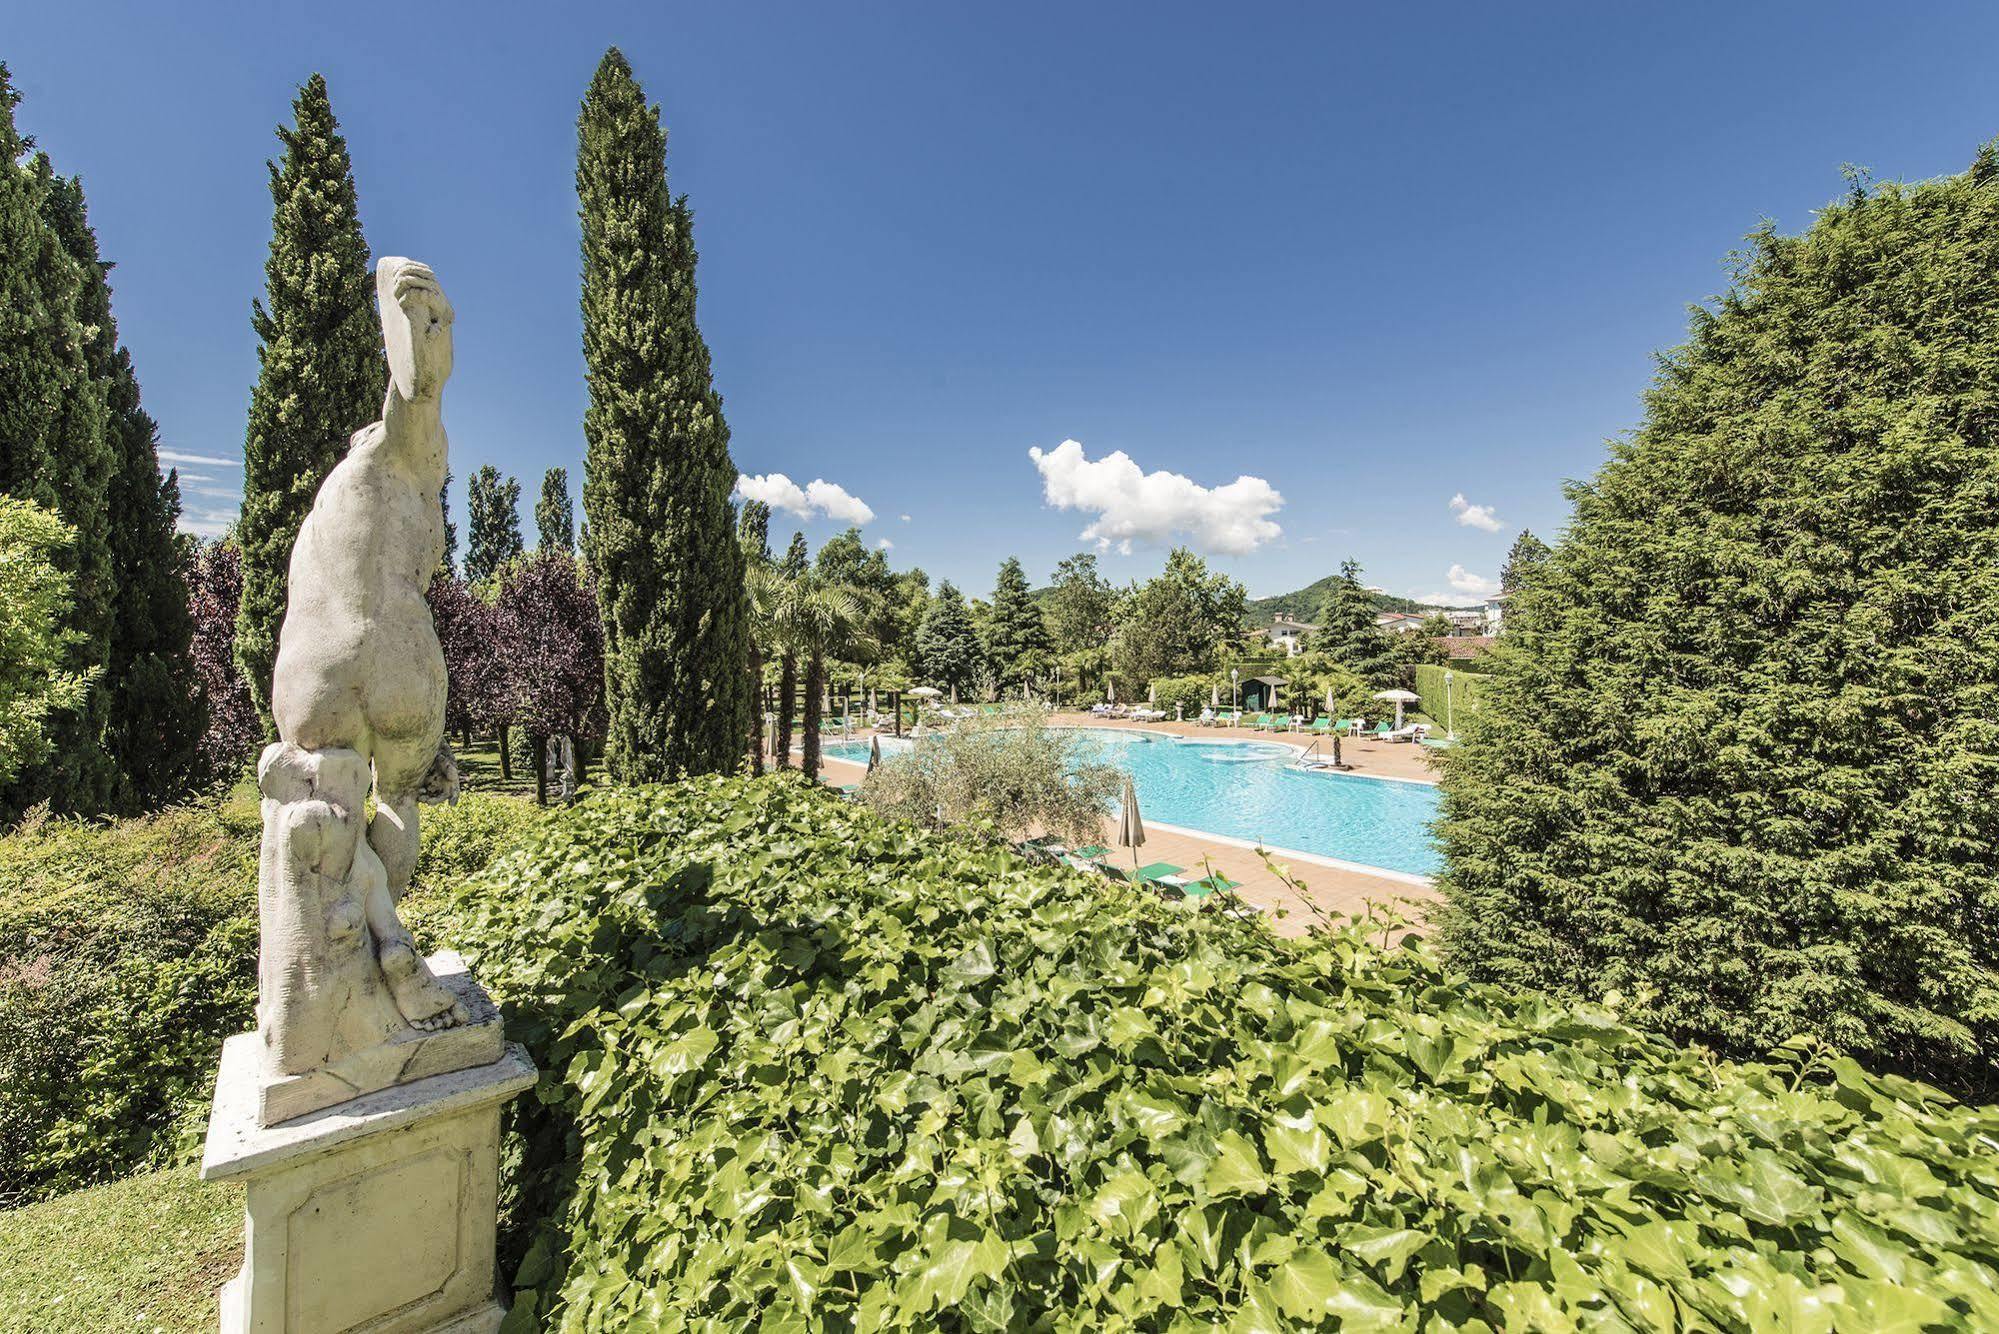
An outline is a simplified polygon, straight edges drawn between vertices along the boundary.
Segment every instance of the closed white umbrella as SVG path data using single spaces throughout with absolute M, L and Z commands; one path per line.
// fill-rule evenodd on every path
M 1371 697 L 1377 700 L 1392 701 L 1395 705 L 1395 727 L 1399 730 L 1403 724 L 1404 704 L 1418 702 L 1421 697 L 1410 691 L 1398 688 L 1377 692 Z
M 870 748 L 866 768 L 867 774 L 872 774 L 881 763 L 882 757 L 878 734 L 870 738 Z
M 1134 782 L 1128 774 L 1124 778 L 1120 800 L 1120 813 L 1116 835 L 1116 846 L 1133 848 L 1134 870 L 1137 866 L 1137 850 L 1146 841 L 1146 837 Z

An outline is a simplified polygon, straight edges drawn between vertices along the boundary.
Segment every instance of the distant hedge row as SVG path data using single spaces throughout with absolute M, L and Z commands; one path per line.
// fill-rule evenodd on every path
M 1424 664 L 1415 667 L 1415 689 L 1421 700 L 1419 708 L 1441 728 L 1448 718 L 1460 726 L 1466 718 L 1480 709 L 1480 693 L 1483 683 L 1478 674 L 1458 666 Z

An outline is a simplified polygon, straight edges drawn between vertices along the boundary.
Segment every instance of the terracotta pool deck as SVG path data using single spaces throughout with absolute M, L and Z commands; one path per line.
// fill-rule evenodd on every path
M 1370 902 L 1389 907 L 1403 917 L 1420 923 L 1427 907 L 1440 897 L 1433 888 L 1412 878 L 1272 854 L 1269 866 L 1257 849 L 1191 831 L 1163 828 L 1147 819 L 1147 838 L 1139 852 L 1138 865 L 1167 862 L 1184 867 L 1191 878 L 1217 872 L 1238 883 L 1237 895 L 1266 911 L 1273 929 L 1280 935 L 1302 936 L 1317 922 L 1360 914 Z M 1427 748 L 1410 744 L 1362 741 L 1342 743 L 1343 757 L 1357 774 L 1435 782 Z M 1172 723 L 1137 724 L 1066 713 L 1053 716 L 1054 724 L 1155 731 L 1213 740 L 1258 739 L 1308 745 L 1311 738 Z M 857 782 L 865 775 L 865 765 L 828 758 L 824 778 L 835 785 Z M 1115 849 L 1113 856 L 1120 866 L 1130 865 L 1131 849 Z M 1103 843 L 1114 845 L 1114 823 L 1105 818 Z

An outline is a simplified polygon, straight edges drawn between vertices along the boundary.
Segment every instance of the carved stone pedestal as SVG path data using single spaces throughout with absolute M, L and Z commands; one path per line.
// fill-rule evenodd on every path
M 397 1084 L 268 1128 L 259 1125 L 261 1038 L 249 1032 L 225 1043 L 202 1169 L 204 1179 L 240 1179 L 247 1187 L 244 1267 L 220 1294 L 223 1334 L 314 1334 L 361 1330 L 371 1334 L 491 1334 L 506 1312 L 495 1294 L 495 1237 L 500 1107 L 535 1081 L 535 1068 L 519 1044 L 507 1044 L 497 1062 Z

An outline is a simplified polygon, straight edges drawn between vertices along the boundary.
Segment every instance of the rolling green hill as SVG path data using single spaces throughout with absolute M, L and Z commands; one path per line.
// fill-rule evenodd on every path
M 1246 623 L 1259 628 L 1269 626 L 1279 614 L 1308 621 L 1315 615 L 1326 592 L 1337 578 L 1337 574 L 1330 574 L 1301 589 L 1288 593 L 1250 600 L 1247 606 Z M 1377 592 L 1374 599 L 1381 610 L 1421 614 L 1436 609 L 1407 598 Z

